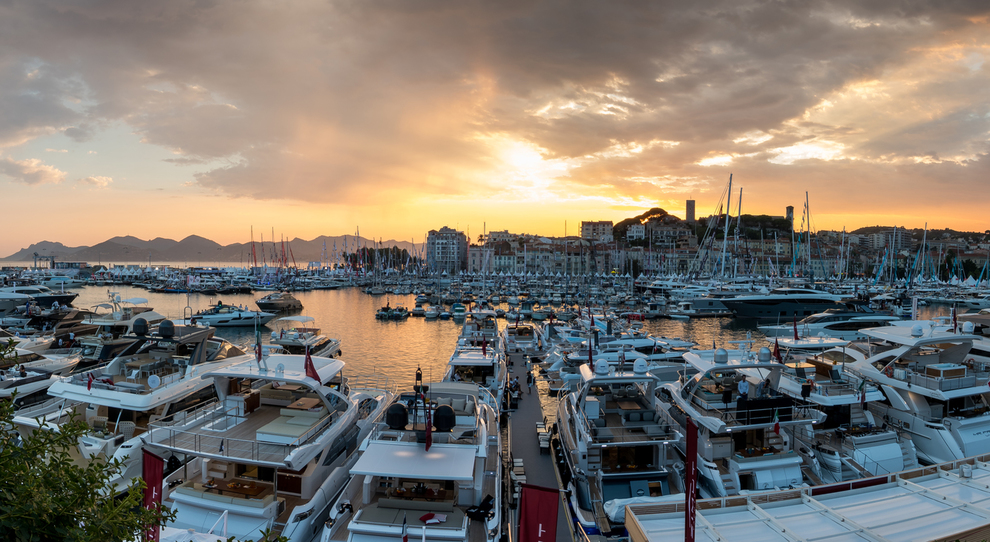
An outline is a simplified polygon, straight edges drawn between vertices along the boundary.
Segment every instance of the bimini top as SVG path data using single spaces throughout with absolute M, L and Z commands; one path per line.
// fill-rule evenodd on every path
M 410 478 L 419 478 L 437 480 L 469 481 L 473 479 L 476 446 L 436 444 L 427 452 L 424 444 L 408 442 L 370 442 L 350 472 L 353 475 L 359 475 Z

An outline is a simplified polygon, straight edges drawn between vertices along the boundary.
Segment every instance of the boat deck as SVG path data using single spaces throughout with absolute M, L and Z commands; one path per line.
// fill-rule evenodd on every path
M 196 426 L 184 430 L 162 424 L 152 424 L 152 438 L 155 443 L 177 451 L 196 454 L 218 454 L 232 459 L 253 462 L 282 463 L 292 449 L 306 441 L 307 437 L 330 422 L 331 417 L 326 415 L 319 418 L 312 418 L 312 423 L 303 434 L 291 442 L 282 443 L 259 440 L 259 432 L 283 416 L 282 411 L 284 407 L 263 405 L 245 416 L 233 415 L 233 409 L 224 409 L 215 402 L 212 411 L 205 409 L 198 411 L 202 419 Z

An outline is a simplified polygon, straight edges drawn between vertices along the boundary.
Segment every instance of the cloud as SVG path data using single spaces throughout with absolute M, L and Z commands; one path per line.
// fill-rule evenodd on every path
M 277 5 L 262 2 L 178 0 L 163 6 L 113 0 L 70 5 L 52 0 L 11 0 L 0 11 L 0 147 L 17 145 L 44 135 L 61 134 L 75 141 L 96 141 L 107 126 L 123 124 L 144 142 L 175 154 L 164 161 L 194 172 L 185 180 L 204 190 L 236 197 L 361 205 L 385 198 L 458 198 L 470 193 L 540 189 L 559 198 L 608 198 L 629 202 L 650 190 L 673 194 L 718 192 L 730 170 L 774 197 L 809 178 L 836 187 L 875 176 L 915 183 L 940 182 L 984 162 L 990 125 L 986 52 L 990 47 L 987 2 L 931 2 L 912 0 L 776 2 L 712 0 L 676 3 L 545 0 L 536 2 L 403 2 L 373 0 Z
M 113 181 L 112 178 L 104 176 L 90 176 L 88 177 L 77 179 L 77 183 L 81 184 L 88 185 L 101 189 L 107 188 Z
M 60 149 L 46 148 L 45 150 L 46 152 L 61 153 L 66 153 L 69 151 L 66 149 Z
M 17 161 L 9 157 L 0 158 L 0 174 L 16 182 L 28 185 L 57 184 L 64 181 L 66 173 L 52 166 L 43 164 L 39 159 L 28 159 Z

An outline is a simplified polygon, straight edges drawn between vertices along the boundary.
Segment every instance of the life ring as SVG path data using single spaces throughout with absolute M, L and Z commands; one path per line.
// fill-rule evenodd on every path
M 893 377 L 893 368 L 889 366 L 887 366 L 884 370 L 884 374 L 889 377 Z

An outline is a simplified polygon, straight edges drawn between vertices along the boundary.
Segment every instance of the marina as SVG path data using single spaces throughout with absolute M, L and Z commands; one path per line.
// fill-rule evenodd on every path
M 547 308 L 547 320 L 499 317 L 510 304 L 470 302 L 450 309 L 457 317 L 377 319 L 382 306 L 424 305 L 447 308 L 418 298 L 422 293 L 376 295 L 353 287 L 294 291 L 293 298 L 302 308 L 254 318 L 250 325 L 210 327 L 188 315 L 249 312 L 264 293 L 174 294 L 120 285 L 75 287 L 75 306 L 114 311 L 94 336 L 79 336 L 80 353 L 120 343 L 108 361 L 94 356 L 95 368 L 52 379 L 54 400 L 23 408 L 19 421 L 32 431 L 31 418 L 40 414 L 55 423 L 74 409 L 98 425 L 81 453 L 118 454 L 127 466 L 117 484 L 122 488 L 140 471 L 139 449 L 146 448 L 178 462 L 166 478 L 165 500 L 180 516 L 164 530 L 166 540 L 179 540 L 187 530 L 246 538 L 266 524 L 294 541 L 375 540 L 408 530 L 432 540 L 516 540 L 527 487 L 548 488 L 557 495 L 557 540 L 650 540 L 685 500 L 685 415 L 701 426 L 697 477 L 700 502 L 778 493 L 798 496 L 819 486 L 887 476 L 893 485 L 901 482 L 890 473 L 944 460 L 959 463 L 976 444 L 963 434 L 950 455 L 915 447 L 904 436 L 905 421 L 881 429 L 875 419 L 895 419 L 879 388 L 892 392 L 904 370 L 950 374 L 970 343 L 977 353 L 985 338 L 945 331 L 945 306 L 924 307 L 919 314 L 938 336 L 912 342 L 912 323 L 890 316 L 859 316 L 863 310 L 816 317 L 818 322 L 849 321 L 856 335 L 826 336 L 828 329 L 795 323 L 764 329 L 760 320 L 725 317 L 650 319 L 628 318 L 638 307 L 623 304 L 622 314 L 608 306 Z M 907 344 L 895 374 L 850 345 L 864 337 Z M 944 407 L 954 417 L 960 407 L 979 419 L 987 404 L 976 399 Z M 148 333 L 164 333 L 152 343 L 161 355 L 125 346 Z M 758 398 L 725 393 L 749 379 Z M 302 365 L 312 355 L 321 381 L 311 379 Z M 571 322 L 549 320 L 550 313 L 574 310 Z M 357 422 L 344 439 L 337 427 L 351 417 Z M 431 429 L 432 454 L 423 447 L 426 428 Z M 970 432 L 971 419 L 949 429 Z M 443 517 L 442 525 L 428 524 L 421 518 Z M 181 375 L 198 367 L 188 386 Z M 862 327 L 860 317 L 882 327 Z M 320 450 L 340 456 L 333 463 Z M 227 530 L 216 530 L 222 516 Z M 429 467 L 437 460 L 447 469 Z

